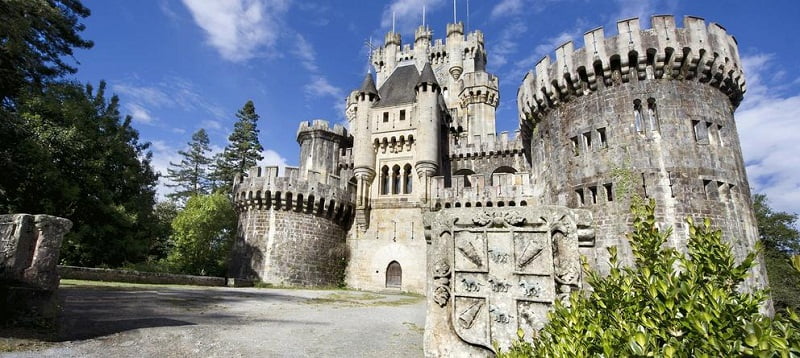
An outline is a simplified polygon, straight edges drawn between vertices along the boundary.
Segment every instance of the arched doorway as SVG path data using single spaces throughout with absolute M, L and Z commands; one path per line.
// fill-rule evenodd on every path
M 401 288 L 402 282 L 402 270 L 400 265 L 397 261 L 392 261 L 388 266 L 386 270 L 386 288 Z

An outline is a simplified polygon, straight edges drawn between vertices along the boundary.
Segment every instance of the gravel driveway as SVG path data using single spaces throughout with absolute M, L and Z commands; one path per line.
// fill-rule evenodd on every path
M 421 357 L 425 314 L 423 297 L 391 293 L 377 293 L 354 291 L 239 288 L 212 288 L 124 284 L 110 284 L 64 281 L 60 290 L 64 303 L 59 332 L 53 343 L 33 344 L 29 341 L 20 346 L 36 350 L 0 354 L 9 357 Z M 6 337 L 0 339 L 7 346 L 18 344 L 19 339 Z

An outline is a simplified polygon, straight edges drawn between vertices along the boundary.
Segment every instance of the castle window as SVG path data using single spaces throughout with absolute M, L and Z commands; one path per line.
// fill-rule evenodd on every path
M 709 140 L 708 135 L 708 123 L 704 121 L 692 120 L 692 125 L 695 138 L 696 142 L 703 144 L 708 144 Z
M 717 125 L 717 129 L 718 145 L 720 146 L 724 146 L 723 135 L 723 126 L 721 125 Z
M 389 112 L 383 112 L 383 122 L 386 123 L 389 121 Z
M 612 183 L 608 183 L 603 185 L 604 189 L 605 189 L 606 199 L 608 202 L 612 202 L 613 200 L 613 190 Z
M 395 194 L 399 194 L 400 192 L 400 167 L 397 165 L 395 165 L 392 170 L 392 193 Z
M 643 133 L 644 131 L 644 125 L 642 117 L 642 111 L 641 100 L 637 99 L 635 100 L 634 101 L 634 127 L 637 133 Z
M 570 139 L 572 145 L 572 149 L 575 156 L 578 156 L 580 151 L 579 150 L 578 142 L 578 138 L 579 137 L 575 136 L 571 138 Z
M 591 132 L 586 132 L 582 134 L 583 142 L 585 149 L 588 153 L 590 150 L 591 152 L 592 144 Z
M 712 200 L 718 198 L 718 194 L 716 190 L 717 188 L 713 183 L 711 180 L 702 179 L 703 184 L 703 188 L 706 200 Z
M 656 107 L 656 102 L 654 98 L 648 98 L 648 122 L 649 128 L 651 132 L 659 132 L 659 124 Z
M 591 186 L 590 185 L 589 190 L 591 197 L 591 204 L 597 204 L 597 187 L 595 186 Z
M 406 110 L 400 110 L 399 116 L 399 120 L 401 121 L 404 121 L 406 118 Z
M 599 128 L 597 129 L 598 135 L 600 148 L 604 148 L 607 147 L 607 140 L 606 129 L 604 128 Z
M 383 167 L 381 171 L 380 183 L 381 187 L 381 194 L 385 195 L 389 194 L 389 171 L 388 166 L 383 166 Z
M 412 186 L 413 178 L 410 164 L 406 164 L 404 168 L 404 194 L 408 194 L 412 193 Z
M 585 205 L 584 194 L 582 189 L 579 189 L 575 190 L 577 202 L 578 206 L 582 206 Z

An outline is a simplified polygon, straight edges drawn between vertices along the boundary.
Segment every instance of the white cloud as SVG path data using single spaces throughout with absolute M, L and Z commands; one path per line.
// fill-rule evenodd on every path
M 288 10 L 290 0 L 233 0 L 219 1 L 197 0 L 183 0 L 184 5 L 189 9 L 196 24 L 206 32 L 208 41 L 219 53 L 224 59 L 235 62 L 242 62 L 259 55 L 259 51 L 272 47 L 278 39 L 281 30 L 282 18 Z
M 392 25 L 392 18 L 394 13 L 396 25 L 396 32 L 403 33 L 412 33 L 422 22 L 423 5 L 428 13 L 447 3 L 444 0 L 395 0 L 385 7 L 382 16 L 381 27 L 385 29 L 390 29 Z M 426 24 L 430 23 L 426 21 Z
M 292 54 L 296 56 L 300 61 L 303 66 L 307 71 L 316 73 L 319 69 L 316 63 L 316 56 L 315 51 L 312 45 L 301 35 L 297 34 L 294 42 L 295 46 L 292 50 Z
M 189 112 L 195 111 L 208 114 L 218 119 L 224 119 L 229 117 L 226 111 L 221 107 L 211 102 L 201 95 L 191 82 L 177 77 L 169 77 L 154 85 L 143 86 L 127 83 L 113 83 L 112 90 L 119 95 L 125 108 L 138 123 L 151 124 L 156 120 L 150 113 L 152 109 L 179 109 Z
M 264 167 L 265 166 L 279 166 L 279 172 L 283 171 L 287 164 L 286 158 L 285 158 L 275 151 L 270 149 L 267 149 L 262 152 L 263 158 L 262 160 L 258 162 L 258 166 Z
M 795 84 L 772 81 L 774 73 L 782 70 L 773 64 L 773 56 L 766 54 L 755 54 L 741 59 L 746 72 L 747 88 L 745 99 L 736 113 L 736 119 L 750 184 L 756 192 L 765 193 L 775 209 L 792 212 L 800 212 L 800 158 L 797 154 L 797 143 L 800 143 L 800 115 L 800 88 Z
M 130 113 L 132 117 L 134 122 L 145 124 L 152 124 L 154 119 L 146 109 L 137 104 L 131 103 L 124 106 Z
M 320 76 L 314 76 L 311 82 L 305 85 L 304 89 L 307 96 L 312 97 L 329 96 L 337 99 L 344 99 L 344 92 L 341 88 L 334 86 L 330 84 L 326 77 Z
M 495 5 L 491 11 L 490 16 L 493 18 L 501 17 L 511 15 L 519 12 L 522 8 L 524 4 L 524 0 L 503 0 L 496 5 Z
M 205 120 L 201 121 L 201 127 L 206 129 L 209 130 L 219 130 L 223 128 L 221 123 L 219 121 L 211 120 Z

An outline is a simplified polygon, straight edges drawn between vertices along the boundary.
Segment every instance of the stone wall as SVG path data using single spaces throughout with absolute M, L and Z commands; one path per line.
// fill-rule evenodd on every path
M 70 279 L 96 281 L 121 282 L 147 284 L 168 284 L 185 285 L 208 286 L 226 286 L 226 278 L 222 277 L 216 277 L 159 273 L 114 269 L 94 268 L 70 266 L 58 266 L 58 272 L 62 279 Z
M 348 255 L 345 244 L 346 229 L 341 223 L 316 215 L 271 207 L 267 209 L 241 211 L 239 215 L 238 237 L 234 246 L 230 272 L 231 277 L 256 280 L 278 285 L 323 286 L 338 285 L 343 281 L 344 269 Z

